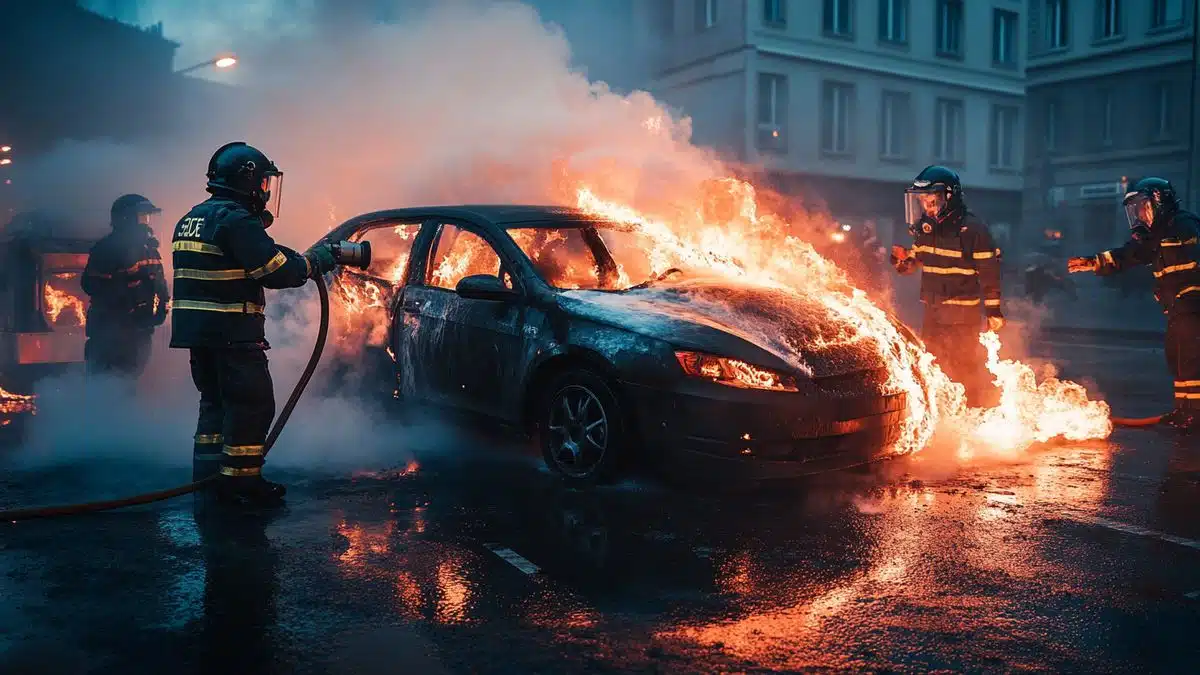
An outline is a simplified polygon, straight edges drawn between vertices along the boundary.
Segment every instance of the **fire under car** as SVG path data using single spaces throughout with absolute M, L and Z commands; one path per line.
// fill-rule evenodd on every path
M 87 296 L 81 289 L 81 279 L 93 241 L 58 236 L 31 228 L 20 228 L 15 220 L 0 241 L 0 376 L 12 386 L 27 387 L 32 379 L 44 374 L 83 363 L 84 355 Z
M 335 296 L 360 311 L 367 304 L 380 310 L 376 341 L 391 353 L 397 393 L 402 400 L 446 406 L 529 431 L 549 467 L 575 483 L 611 481 L 638 462 L 660 467 L 671 475 L 753 481 L 811 474 L 858 466 L 890 455 L 907 408 L 905 394 L 888 389 L 886 364 L 874 349 L 842 345 L 808 347 L 823 328 L 834 328 L 835 320 L 820 303 L 781 290 L 741 285 L 674 268 L 654 275 L 644 232 L 570 208 L 525 206 L 462 206 L 389 210 L 357 216 L 331 231 L 324 240 L 369 241 L 374 255 L 368 270 L 339 269 L 333 282 Z

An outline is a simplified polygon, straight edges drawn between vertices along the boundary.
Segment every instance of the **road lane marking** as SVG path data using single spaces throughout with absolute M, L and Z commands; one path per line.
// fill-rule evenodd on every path
M 1152 538 L 1167 542 L 1176 544 L 1196 550 L 1200 550 L 1200 541 L 1193 540 L 1138 526 L 1119 522 L 1100 517 L 1064 512 L 1063 514 L 1067 519 L 1086 524 L 1102 527 L 1132 535 Z
M 1200 598 L 1200 591 L 1193 591 L 1184 594 L 1184 597 L 1190 599 L 1194 600 Z
M 485 544 L 486 548 L 501 558 L 526 575 L 533 575 L 539 572 L 539 568 L 531 562 L 511 549 L 506 547 L 502 547 L 496 544 Z

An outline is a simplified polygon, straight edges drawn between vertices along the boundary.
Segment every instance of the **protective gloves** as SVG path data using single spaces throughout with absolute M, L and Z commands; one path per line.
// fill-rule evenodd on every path
M 314 278 L 332 270 L 336 267 L 336 263 L 331 246 L 326 243 L 318 243 L 309 249 L 304 253 L 304 257 L 308 260 L 310 267 L 310 276 Z
M 1099 259 L 1094 255 L 1089 257 L 1073 257 L 1068 260 L 1068 273 L 1089 272 L 1087 271 L 1096 272 L 1099 268 Z

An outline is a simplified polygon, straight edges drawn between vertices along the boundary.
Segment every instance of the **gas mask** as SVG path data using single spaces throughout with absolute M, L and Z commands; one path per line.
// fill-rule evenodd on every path
M 905 190 L 905 219 L 910 231 L 914 236 L 919 232 L 930 233 L 935 225 L 943 220 L 948 210 L 948 201 L 946 195 L 946 187 L 936 184 L 922 187 L 914 186 Z

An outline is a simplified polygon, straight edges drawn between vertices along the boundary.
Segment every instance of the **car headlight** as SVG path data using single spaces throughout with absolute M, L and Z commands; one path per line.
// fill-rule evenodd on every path
M 690 351 L 676 351 L 675 356 L 685 373 L 690 376 L 705 378 L 721 384 L 742 388 L 794 392 L 798 391 L 796 377 L 763 368 L 739 360 Z

